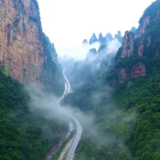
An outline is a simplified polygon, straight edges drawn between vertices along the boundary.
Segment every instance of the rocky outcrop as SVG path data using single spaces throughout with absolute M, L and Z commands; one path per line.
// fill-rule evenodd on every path
M 130 32 L 126 31 L 125 34 L 123 41 L 122 47 L 122 51 L 121 58 L 129 57 L 133 54 L 134 40 L 134 36 L 132 32 Z
M 39 9 L 38 4 L 36 0 L 0 0 L 0 61 L 1 67 L 6 75 L 12 76 L 15 79 L 24 84 L 31 82 L 35 82 L 38 84 L 42 84 L 46 89 L 48 88 L 52 91 L 58 95 L 62 93 L 64 87 L 62 70 L 58 66 L 58 59 L 56 54 L 50 53 L 55 51 L 53 45 L 49 44 L 50 42 L 46 40 L 46 38 L 42 31 L 39 13 Z M 57 89 L 57 93 L 55 88 L 61 88 Z
M 130 29 L 135 33 L 134 40 L 132 36 L 131 35 L 129 40 L 129 32 L 126 32 L 124 37 L 123 44 L 119 49 L 117 53 L 115 58 L 118 77 L 119 77 L 119 82 L 122 83 L 126 80 L 131 78 L 135 78 L 140 76 L 144 76 L 147 74 L 145 73 L 153 72 L 156 67 L 159 68 L 159 65 L 158 60 L 160 56 L 159 41 L 160 43 L 160 29 L 159 31 L 160 23 L 160 1 L 158 0 L 154 2 L 144 11 L 144 12 L 142 16 L 139 21 L 139 25 L 138 29 L 134 28 Z M 148 70 L 147 72 L 145 71 Z
M 13 78 L 18 80 L 23 83 L 27 83 L 29 81 L 35 81 L 40 82 L 43 69 L 43 62 L 45 61 L 46 57 L 43 52 L 43 48 L 42 43 L 40 39 L 40 27 L 41 25 L 39 15 L 39 11 L 37 7 L 34 2 L 36 1 L 23 0 L 17 1 L 19 0 L 7 0 L 3 1 L 1 0 L 0 11 L 0 59 L 1 63 L 4 67 L 5 73 L 12 76 Z
M 150 16 L 146 16 L 143 21 L 141 25 L 139 27 L 140 31 L 140 35 L 144 34 L 146 29 L 146 27 L 150 22 Z
M 143 55 L 144 45 L 142 40 L 138 49 L 138 55 L 141 56 Z
M 143 63 L 140 62 L 136 64 L 132 67 L 131 72 L 131 78 L 135 78 L 141 76 L 145 76 L 146 75 L 145 66 Z
M 119 68 L 118 71 L 118 79 L 119 83 L 124 83 L 127 79 L 140 77 L 141 76 L 145 76 L 146 74 L 146 69 L 144 64 L 140 62 L 136 63 L 131 69 L 125 68 Z

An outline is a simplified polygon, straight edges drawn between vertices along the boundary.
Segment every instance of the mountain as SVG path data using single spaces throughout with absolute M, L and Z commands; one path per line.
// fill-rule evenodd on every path
M 98 40 L 100 43 L 105 45 L 106 43 L 106 37 L 103 37 L 102 33 L 99 33 L 99 37 Z
M 48 73 L 48 69 L 58 67 L 57 62 L 58 64 L 58 60 L 56 57 L 54 62 L 51 58 L 50 52 L 55 52 L 54 48 L 52 51 L 49 49 L 47 47 L 50 42 L 46 40 L 46 36 L 42 33 L 41 20 L 40 22 L 39 9 L 38 4 L 36 0 L 30 0 L 32 1 L 26 0 L 1 0 L 0 11 L 1 16 L 0 20 L 1 22 L 0 25 L 0 57 L 1 65 L 4 66 L 4 73 L 11 76 L 15 79 L 24 84 L 32 81 L 38 83 L 36 84 L 41 84 L 51 86 L 53 90 L 54 88 L 52 85 L 52 77 L 49 77 L 50 71 Z M 58 78 L 54 81 L 58 81 L 58 79 L 62 79 L 62 74 L 59 70 L 56 74 L 55 71 L 51 75 Z M 61 94 L 64 87 L 62 83 L 58 82 L 57 84 L 59 88 L 62 88 L 59 94 Z M 46 74 L 48 78 L 46 80 Z
M 64 99 L 64 103 L 72 106 L 77 107 L 88 115 L 94 115 L 95 119 L 93 126 L 85 127 L 83 137 L 77 150 L 76 157 L 78 160 L 83 159 L 107 159 L 111 160 L 115 159 L 124 160 L 160 160 L 159 150 L 160 152 L 160 138 L 159 117 L 160 109 L 159 105 L 160 99 L 160 84 L 159 86 L 160 78 L 160 74 L 159 70 L 160 66 L 160 29 L 159 31 L 160 23 L 160 17 L 159 12 L 160 4 L 160 0 L 157 0 L 150 5 L 144 12 L 139 21 L 139 26 L 137 30 L 133 29 L 125 33 L 122 44 L 115 56 L 112 64 L 105 70 L 100 71 L 89 83 L 85 83 Z
M 100 42 L 101 45 L 105 45 L 112 41 L 114 39 L 118 39 L 120 42 L 121 44 L 123 39 L 123 38 L 120 31 L 118 31 L 118 34 L 115 34 L 114 38 L 112 37 L 111 33 L 107 33 L 105 37 L 104 37 L 102 33 L 99 33 L 99 34 L 98 38 L 97 38 L 95 33 L 93 33 L 89 41 L 89 44 L 94 44 L 96 42 Z M 83 42 L 83 44 L 87 44 L 88 43 L 86 39 L 84 39 Z
M 83 42 L 83 44 L 87 44 L 88 43 L 87 39 L 84 39 Z
M 116 33 L 114 39 L 118 39 L 122 44 L 123 38 L 120 31 L 119 30 L 117 35 Z
M 123 81 L 129 78 L 143 76 L 145 76 L 147 72 L 148 72 L 159 63 L 159 58 L 160 54 L 159 47 L 159 40 L 160 34 L 159 29 L 158 29 L 160 24 L 159 19 L 159 10 L 158 6 L 160 5 L 160 1 L 156 1 L 150 6 L 145 10 L 144 14 L 141 18 L 139 22 L 139 26 L 138 29 L 140 34 L 138 37 L 133 34 L 133 32 L 126 32 L 124 38 L 123 44 L 122 46 L 117 53 L 116 57 L 118 73 L 119 81 Z M 129 61 L 132 62 L 128 66 Z
M 87 54 L 86 57 L 86 59 L 82 61 L 79 61 L 75 62 L 75 63 L 72 70 L 71 70 L 70 74 L 67 75 L 71 83 L 73 88 L 77 86 L 81 86 L 82 84 L 90 82 L 95 76 L 103 71 L 108 69 L 109 66 L 113 63 L 114 59 L 114 58 L 119 47 L 121 46 L 122 42 L 121 42 L 123 38 L 121 36 L 121 32 L 118 32 L 114 39 L 110 33 L 107 33 L 106 37 L 103 37 L 102 33 L 99 34 L 99 38 L 97 42 L 100 42 L 100 45 L 97 51 L 95 48 L 90 49 Z
M 93 33 L 89 41 L 89 44 L 92 44 L 98 41 L 97 37 L 96 37 L 95 33 Z
M 107 41 L 109 41 L 113 40 L 113 38 L 111 34 L 112 33 L 107 33 L 105 37 Z

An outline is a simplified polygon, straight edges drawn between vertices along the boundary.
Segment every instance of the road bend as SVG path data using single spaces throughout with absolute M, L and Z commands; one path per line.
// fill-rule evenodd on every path
M 69 113 L 63 108 L 59 105 L 62 112 L 71 119 L 71 121 L 75 124 L 76 128 L 76 134 L 75 134 L 73 142 L 72 142 L 68 151 L 66 155 L 65 160 L 72 160 L 77 146 L 80 140 L 82 133 L 82 128 L 80 123 L 74 116 Z M 72 130 L 70 126 L 69 128 L 69 131 L 64 135 L 57 145 L 52 148 L 47 155 L 43 160 L 51 160 L 52 157 L 62 145 L 64 141 L 68 138 L 73 130 L 73 128 Z M 68 94 L 72 93 L 71 87 L 69 82 L 65 75 L 65 73 L 63 70 L 63 74 L 65 81 L 65 89 L 63 94 L 61 98 L 59 99 L 58 104 L 60 104 L 60 101 Z
M 66 111 L 62 109 L 62 112 L 68 116 L 74 123 L 76 127 L 76 132 L 75 137 L 66 155 L 65 160 L 72 160 L 76 149 L 79 142 L 81 138 L 82 132 L 82 127 L 79 121 L 72 115 Z M 68 94 L 72 92 L 69 81 L 68 80 L 65 75 L 65 73 L 63 70 L 63 75 L 65 79 L 65 90 L 63 95 L 61 99 L 59 100 L 61 100 Z

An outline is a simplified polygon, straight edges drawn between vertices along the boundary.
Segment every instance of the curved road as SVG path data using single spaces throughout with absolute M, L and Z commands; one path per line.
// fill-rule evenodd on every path
M 77 146 L 80 140 L 82 133 L 82 128 L 80 122 L 73 116 L 69 113 L 63 109 L 62 108 L 62 112 L 68 116 L 75 124 L 76 128 L 76 134 L 74 139 L 70 147 L 70 149 L 69 149 L 65 158 L 65 160 L 72 160 Z M 65 79 L 65 90 L 63 95 L 61 99 L 60 100 L 60 101 L 68 94 L 72 92 L 71 89 L 70 84 L 68 80 L 65 75 L 64 71 L 63 70 L 63 75 Z

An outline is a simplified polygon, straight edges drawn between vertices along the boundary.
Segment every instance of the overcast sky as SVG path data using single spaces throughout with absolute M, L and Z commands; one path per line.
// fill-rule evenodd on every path
M 132 26 L 138 27 L 138 22 L 144 11 L 154 0 L 38 0 L 40 8 L 41 19 L 42 23 L 43 30 L 55 45 L 57 51 L 62 48 L 69 48 L 77 46 L 82 44 L 83 39 L 88 39 L 91 37 L 92 33 L 96 33 L 97 37 L 101 31 L 105 36 L 108 31 L 114 35 L 119 29 L 123 34 L 126 30 L 130 30 Z

